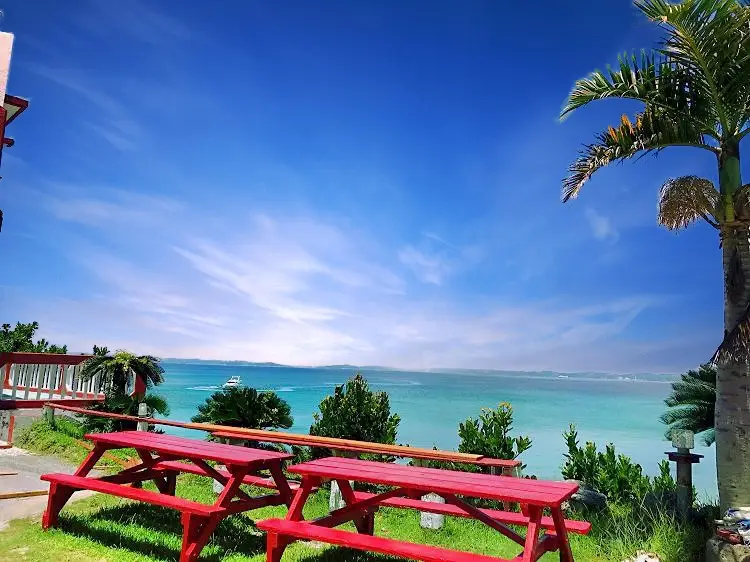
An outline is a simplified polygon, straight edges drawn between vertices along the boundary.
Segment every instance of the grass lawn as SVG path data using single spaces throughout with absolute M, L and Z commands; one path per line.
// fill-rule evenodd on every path
M 105 496 L 97 496 L 68 505 L 61 513 L 59 529 L 42 532 L 39 520 L 17 520 L 0 534 L 0 559 L 35 562 L 60 561 L 100 562 L 105 561 L 130 562 L 173 561 L 179 557 L 182 531 L 178 514 L 174 511 Z M 594 530 L 589 537 L 572 536 L 572 547 L 577 562 L 618 562 L 640 550 L 653 551 L 659 554 L 664 562 L 690 562 L 698 559 L 697 554 L 705 540 L 700 529 L 679 525 L 666 516 L 646 516 L 639 510 L 615 508 L 593 519 Z M 518 554 L 520 547 L 481 524 L 461 519 L 446 518 L 446 525 L 439 531 L 424 530 L 419 525 L 419 515 L 413 511 L 382 509 L 376 516 L 376 533 L 382 536 L 512 558 Z M 221 523 L 202 554 L 201 560 L 223 562 L 266 560 L 264 534 L 255 527 L 253 521 L 286 514 L 284 507 L 270 507 L 231 517 Z M 295 543 L 286 550 L 284 561 L 327 562 L 347 562 L 388 560 L 392 558 L 331 547 L 315 543 Z M 184 474 L 178 479 L 177 495 L 211 504 L 215 498 L 209 479 Z M 53 449 L 49 441 L 64 440 L 67 435 L 37 422 L 20 438 L 18 444 L 35 451 L 40 442 L 44 453 Z M 307 504 L 305 517 L 314 517 L 328 512 L 327 491 L 322 490 Z M 545 562 L 560 560 L 555 552 L 540 559 Z M 83 455 L 67 448 L 66 456 L 72 460 Z

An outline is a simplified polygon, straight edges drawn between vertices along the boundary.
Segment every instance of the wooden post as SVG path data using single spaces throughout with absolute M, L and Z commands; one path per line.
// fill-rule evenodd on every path
M 55 414 L 54 407 L 50 405 L 43 405 L 43 414 L 46 421 L 51 427 L 55 428 Z
M 676 482 L 677 486 L 676 491 L 677 508 L 679 516 L 684 520 L 687 520 L 693 501 L 692 464 L 698 464 L 703 456 L 691 453 L 690 451 L 694 446 L 694 433 L 688 430 L 680 430 L 672 432 L 672 444 L 677 448 L 677 452 L 667 452 L 669 460 L 676 463 Z
M 139 403 L 138 413 L 138 417 L 143 418 L 148 418 L 148 408 L 147 404 L 142 402 L 143 403 Z M 137 424 L 137 431 L 148 431 L 148 421 L 138 421 Z

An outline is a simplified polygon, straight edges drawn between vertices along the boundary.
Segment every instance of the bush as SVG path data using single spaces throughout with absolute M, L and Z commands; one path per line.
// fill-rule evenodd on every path
M 95 412 L 103 412 L 137 416 L 139 408 L 139 403 L 143 402 L 147 404 L 149 418 L 156 414 L 167 417 L 170 411 L 167 401 L 159 395 L 150 393 L 142 397 L 130 396 L 120 391 L 115 390 L 106 395 L 104 402 L 90 406 L 86 409 Z M 121 420 L 92 415 L 78 415 L 82 427 L 88 433 L 134 430 L 137 428 L 137 422 L 128 420 Z M 148 431 L 154 431 L 155 427 L 151 424 Z
M 275 393 L 270 391 L 260 391 L 247 387 L 232 387 L 212 394 L 202 405 L 198 406 L 198 414 L 192 417 L 192 421 L 198 423 L 206 423 L 265 430 L 271 429 L 290 428 L 293 424 L 290 405 Z
M 505 402 L 500 404 L 496 410 L 482 409 L 478 419 L 469 418 L 459 425 L 458 435 L 460 439 L 459 452 L 477 454 L 491 458 L 512 460 L 517 458 L 532 446 L 532 440 L 527 436 L 510 437 L 513 426 L 513 413 L 512 406 Z
M 606 495 L 609 501 L 619 503 L 630 503 L 642 501 L 649 492 L 675 491 L 675 483 L 671 475 L 668 462 L 664 460 L 659 463 L 660 474 L 652 480 L 644 474 L 642 467 L 623 454 L 617 454 L 613 444 L 607 444 L 604 451 L 598 451 L 596 443 L 588 442 L 581 448 L 575 426 L 571 424 L 568 430 L 563 434 L 568 450 L 562 470 L 562 478 L 580 481 L 587 487 L 598 491 Z
M 365 441 L 395 445 L 400 417 L 396 414 L 391 414 L 388 394 L 381 391 L 375 392 L 370 390 L 367 380 L 358 372 L 343 385 L 336 387 L 334 394 L 323 399 L 319 406 L 319 413 L 314 413 L 314 421 L 310 428 L 310 435 Z

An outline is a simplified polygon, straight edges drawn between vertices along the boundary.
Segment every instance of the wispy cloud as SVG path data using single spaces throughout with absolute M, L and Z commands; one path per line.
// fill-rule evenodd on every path
M 619 238 L 619 233 L 614 227 L 611 221 L 608 217 L 599 214 L 592 208 L 586 208 L 585 214 L 594 237 L 598 240 L 603 241 L 616 242 Z
M 412 246 L 408 245 L 399 251 L 398 256 L 400 261 L 405 265 L 410 268 L 415 275 L 422 281 L 426 283 L 438 285 L 442 283 L 445 276 L 450 273 L 451 268 L 444 257 L 438 254 L 431 254 L 418 250 Z
M 126 225 L 129 228 L 162 222 L 167 217 L 172 219 L 182 210 L 182 204 L 173 199 L 118 189 L 100 187 L 96 189 L 97 195 L 92 195 L 89 190 L 83 190 L 73 186 L 58 185 L 39 199 L 56 218 L 65 221 L 74 222 L 90 226 L 107 227 L 108 230 L 115 230 L 118 225 Z
M 86 11 L 78 16 L 76 20 L 79 25 L 90 32 L 102 35 L 117 33 L 147 44 L 162 44 L 174 40 L 183 40 L 191 37 L 191 30 L 181 19 L 158 10 L 150 3 L 139 0 L 130 0 L 127 4 L 123 4 L 116 7 L 93 0 L 89 0 Z
M 108 142 L 115 148 L 122 151 L 129 151 L 134 149 L 137 145 L 138 140 L 143 140 L 144 132 L 141 126 L 133 117 L 134 111 L 101 88 L 93 85 L 94 81 L 81 72 L 70 68 L 55 68 L 43 65 L 29 65 L 29 69 L 36 74 L 50 81 L 87 101 L 99 110 L 99 119 L 96 123 L 89 121 L 84 121 L 85 126 Z

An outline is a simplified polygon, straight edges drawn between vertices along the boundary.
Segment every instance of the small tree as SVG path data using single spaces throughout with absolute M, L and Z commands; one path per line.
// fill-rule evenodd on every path
M 395 444 L 400 418 L 397 414 L 391 414 L 388 393 L 381 391 L 371 391 L 367 381 L 359 371 L 344 384 L 335 388 L 334 394 L 323 399 L 319 406 L 319 413 L 314 413 L 314 422 L 310 428 L 310 435 L 366 441 L 387 444 Z
M 700 366 L 698 370 L 689 370 L 681 376 L 680 380 L 672 383 L 672 392 L 665 402 L 670 409 L 661 416 L 661 421 L 669 426 L 665 434 L 667 439 L 671 439 L 672 430 L 690 430 L 697 434 L 703 434 L 703 440 L 706 445 L 713 445 L 715 438 L 715 416 L 717 368 L 711 364 L 705 364 Z
M 290 428 L 293 424 L 290 405 L 275 393 L 270 391 L 259 392 L 255 389 L 246 387 L 235 387 L 222 390 L 211 395 L 202 405 L 198 406 L 198 414 L 192 417 L 192 421 L 196 423 L 207 423 L 257 429 L 269 429 Z
M 25 323 L 17 322 L 15 328 L 11 328 L 11 324 L 3 324 L 0 330 L 0 352 L 25 352 L 48 353 L 63 354 L 67 353 L 67 346 L 59 346 L 48 342 L 43 338 L 34 343 L 34 336 L 39 327 L 38 322 Z
M 520 436 L 512 437 L 510 434 L 513 428 L 513 413 L 512 406 L 505 402 L 500 404 L 496 410 L 482 409 L 479 418 L 469 418 L 459 425 L 458 435 L 460 439 L 459 452 L 482 455 L 491 458 L 512 460 L 517 458 L 532 446 L 532 440 L 527 436 Z

